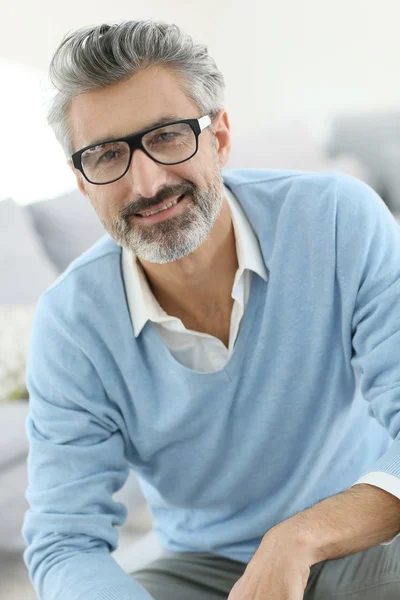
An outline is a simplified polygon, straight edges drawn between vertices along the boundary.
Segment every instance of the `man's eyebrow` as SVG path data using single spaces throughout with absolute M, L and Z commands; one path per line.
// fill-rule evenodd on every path
M 144 123 L 140 130 L 136 132 L 131 132 L 124 134 L 116 136 L 117 135 L 112 135 L 105 137 L 100 138 L 86 145 L 98 145 L 102 144 L 107 141 L 117 140 L 124 137 L 150 129 L 153 127 L 161 126 L 166 123 L 177 121 L 181 120 L 181 118 L 175 114 L 170 114 L 158 119 Z

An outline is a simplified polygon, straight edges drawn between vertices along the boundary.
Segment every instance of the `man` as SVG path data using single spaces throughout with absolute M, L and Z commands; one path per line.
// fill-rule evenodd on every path
M 28 510 L 23 530 L 28 546 L 24 557 L 41 600 L 267 600 L 393 599 L 400 595 L 400 397 L 400 238 L 398 226 L 381 200 L 367 186 L 346 176 L 253 170 L 221 171 L 229 158 L 230 124 L 223 106 L 223 78 L 205 49 L 174 26 L 146 21 L 88 28 L 72 33 L 59 47 L 52 62 L 52 78 L 58 90 L 48 118 L 65 150 L 81 191 L 90 200 L 109 234 L 76 261 L 38 302 L 28 367 L 30 410 L 27 426 L 30 441 Z M 124 483 L 131 468 L 137 471 L 165 554 L 145 569 L 126 575 L 109 554 L 118 546 L 115 527 L 123 523 L 127 510 L 111 498 Z

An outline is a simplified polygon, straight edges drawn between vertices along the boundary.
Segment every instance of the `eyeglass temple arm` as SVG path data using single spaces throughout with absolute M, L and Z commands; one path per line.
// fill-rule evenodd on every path
M 211 120 L 210 116 L 206 115 L 198 119 L 199 126 L 201 131 L 211 124 Z

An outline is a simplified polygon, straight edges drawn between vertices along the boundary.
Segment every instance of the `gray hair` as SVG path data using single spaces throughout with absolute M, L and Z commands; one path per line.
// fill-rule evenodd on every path
M 223 106 L 224 79 L 205 45 L 196 43 L 176 25 L 146 20 L 144 21 L 128 21 L 113 25 L 102 24 L 98 26 L 81 28 L 65 37 L 56 51 L 51 61 L 49 74 L 51 82 L 57 91 L 50 103 L 47 119 L 68 158 L 73 152 L 71 126 L 68 113 L 71 101 L 76 96 L 87 91 L 99 89 L 128 79 L 139 71 L 156 65 L 167 67 L 181 76 L 182 88 L 186 95 L 195 102 L 202 114 L 215 115 Z

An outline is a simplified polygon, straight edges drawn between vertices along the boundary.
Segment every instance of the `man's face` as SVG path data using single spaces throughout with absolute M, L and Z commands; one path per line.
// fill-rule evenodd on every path
M 225 113 L 219 113 L 216 119 L 215 129 L 224 133 L 214 135 L 209 126 L 200 135 L 198 141 L 199 147 L 196 155 L 187 161 L 176 165 L 164 165 L 156 163 L 141 150 L 134 151 L 129 171 L 120 180 L 104 185 L 89 184 L 76 170 L 79 188 L 90 200 L 109 234 L 122 246 L 131 250 L 138 257 L 151 262 L 164 263 L 175 261 L 193 252 L 200 246 L 210 231 L 219 213 L 223 199 L 221 168 L 228 158 L 229 146 L 229 124 Z M 136 74 L 127 81 L 99 90 L 79 95 L 72 101 L 70 109 L 74 151 L 100 140 L 112 139 L 140 132 L 160 121 L 168 115 L 174 116 L 173 120 L 203 117 L 196 106 L 182 91 L 177 76 L 164 68 L 154 67 Z M 180 198 L 183 194 L 184 198 L 171 208 L 152 216 L 143 216 L 136 213 L 151 211 L 157 205 Z

